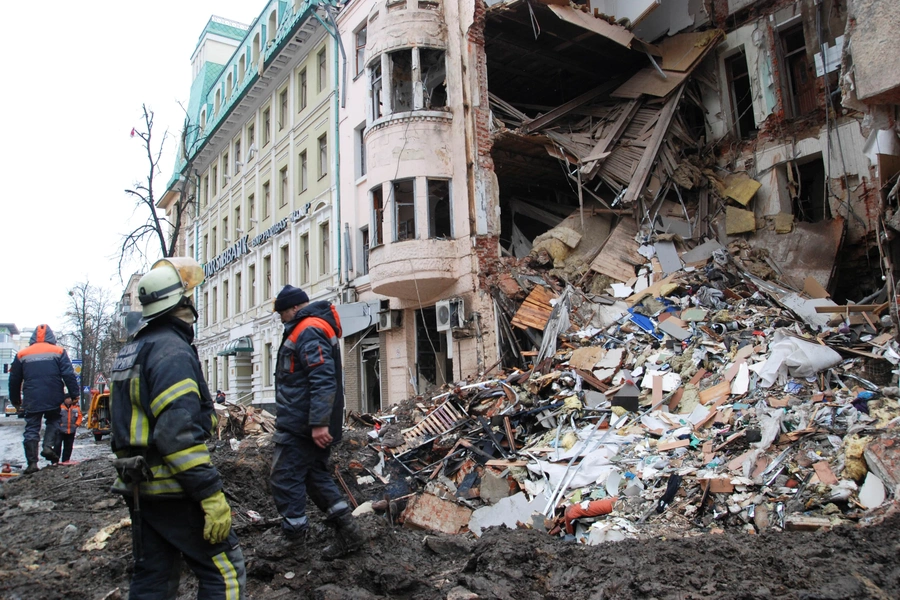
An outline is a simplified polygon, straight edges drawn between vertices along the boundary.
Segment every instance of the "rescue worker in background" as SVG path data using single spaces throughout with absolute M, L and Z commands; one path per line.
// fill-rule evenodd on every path
M 55 336 L 49 325 L 41 324 L 35 330 L 30 339 L 30 345 L 17 353 L 10 368 L 9 381 L 9 396 L 14 407 L 24 406 L 26 424 L 24 434 L 24 448 L 27 465 L 24 473 L 29 474 L 38 471 L 38 448 L 40 444 L 41 419 L 44 419 L 45 429 L 40 455 L 52 463 L 58 463 L 59 457 L 55 449 L 60 427 L 60 407 L 66 394 L 78 403 L 79 395 L 76 374 L 65 349 L 57 345 Z
M 270 483 L 275 504 L 282 517 L 282 539 L 275 550 L 303 557 L 309 522 L 306 512 L 307 493 L 324 515 L 326 524 L 335 529 L 336 538 L 334 543 L 324 549 L 323 558 L 330 561 L 360 548 L 364 540 L 350 508 L 330 474 L 328 466 L 331 446 L 341 440 L 344 402 L 342 380 L 343 375 L 338 341 L 341 334 L 340 321 L 332 304 L 322 301 L 310 303 L 307 293 L 288 284 L 277 295 L 274 306 L 285 326 L 281 345 L 278 352 L 275 375 L 277 411 L 274 454 Z
M 71 457 L 75 436 L 77 429 L 82 423 L 82 414 L 77 402 L 67 396 L 60 408 L 61 417 L 59 422 L 60 434 L 54 449 L 57 454 L 60 455 L 60 461 L 64 463 L 68 462 Z
M 179 584 L 182 556 L 199 581 L 198 599 L 243 599 L 245 572 L 243 555 L 231 525 L 231 509 L 223 494 L 221 477 L 212 463 L 205 443 L 218 424 L 212 400 L 193 343 L 196 313 L 191 297 L 193 289 L 204 281 L 202 267 L 192 258 L 175 257 L 158 260 L 137 284 L 144 325 L 116 357 L 111 376 L 112 449 L 123 464 L 142 456 L 153 476 L 149 480 L 121 467 L 112 491 L 124 494 L 132 516 L 135 563 L 129 598 L 175 598 Z
M 226 402 L 226 397 L 225 393 L 220 390 L 217 390 L 216 397 L 216 403 L 221 404 L 225 404 Z

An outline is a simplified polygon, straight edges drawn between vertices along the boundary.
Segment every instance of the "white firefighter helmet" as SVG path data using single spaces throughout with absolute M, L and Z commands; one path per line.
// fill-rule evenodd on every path
M 162 259 L 153 264 L 150 271 L 141 278 L 138 284 L 139 300 L 142 306 L 142 317 L 147 320 L 157 317 L 178 305 L 184 297 L 189 296 L 193 289 L 204 281 L 204 273 L 202 268 L 196 260 L 186 257 L 171 257 Z

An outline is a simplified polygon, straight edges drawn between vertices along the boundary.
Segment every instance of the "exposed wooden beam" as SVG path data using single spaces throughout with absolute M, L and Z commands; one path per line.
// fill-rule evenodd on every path
M 654 163 L 683 93 L 685 84 L 681 84 L 677 90 L 673 93 L 660 113 L 652 135 L 624 195 L 622 200 L 624 204 L 628 205 L 639 198 L 650 176 L 651 168 Z
M 612 80 L 600 85 L 555 108 L 547 113 L 543 115 L 525 123 L 520 129 L 522 133 L 528 133 L 536 131 L 551 124 L 566 115 L 574 109 L 579 107 L 610 91 L 616 87 L 619 82 Z

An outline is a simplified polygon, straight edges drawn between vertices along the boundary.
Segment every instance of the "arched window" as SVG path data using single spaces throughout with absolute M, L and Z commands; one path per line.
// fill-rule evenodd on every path
M 268 23 L 266 35 L 267 39 L 267 45 L 275 39 L 276 30 L 277 26 L 277 11 L 273 10 L 270 14 L 268 18 Z

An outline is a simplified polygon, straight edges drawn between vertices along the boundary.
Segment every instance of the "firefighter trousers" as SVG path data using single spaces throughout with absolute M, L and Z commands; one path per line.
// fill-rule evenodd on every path
M 140 559 L 136 561 L 128 600 L 174 600 L 178 593 L 182 558 L 195 574 L 199 583 L 198 600 L 240 600 L 244 598 L 246 574 L 243 556 L 236 534 L 232 530 L 226 540 L 218 544 L 211 544 L 203 539 L 204 515 L 200 503 L 189 499 L 154 499 L 141 496 L 140 501 L 140 521 L 142 544 Z M 137 526 L 131 498 L 126 498 L 132 515 L 133 527 Z M 135 548 L 135 559 L 139 555 Z

